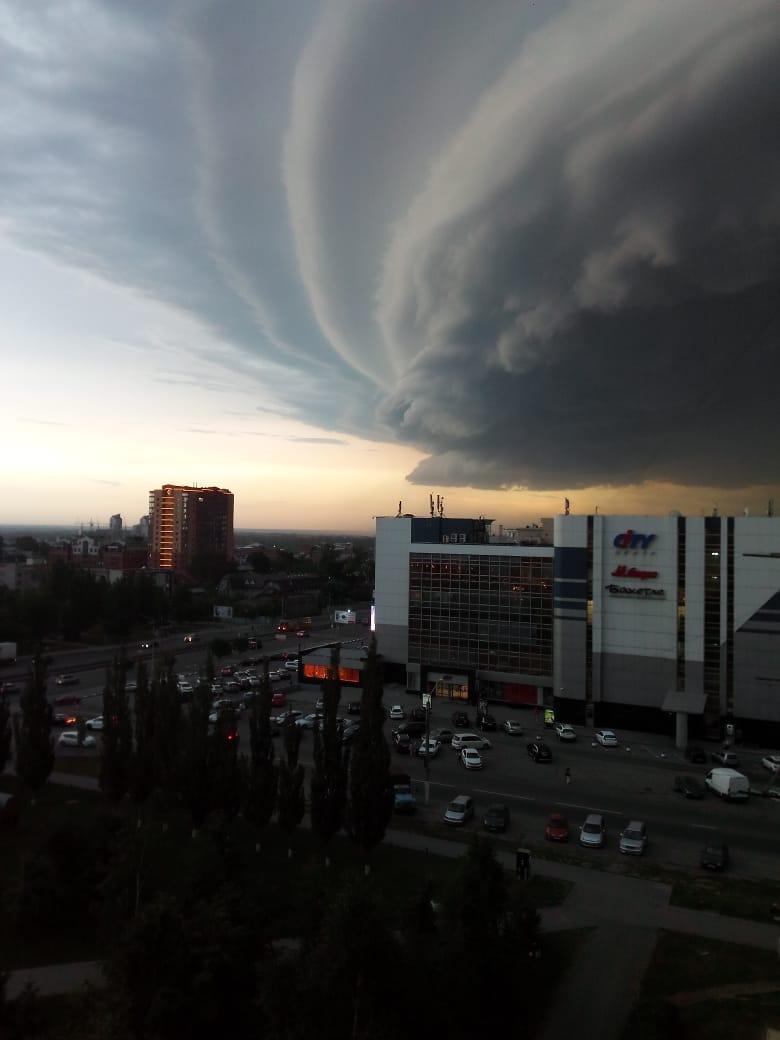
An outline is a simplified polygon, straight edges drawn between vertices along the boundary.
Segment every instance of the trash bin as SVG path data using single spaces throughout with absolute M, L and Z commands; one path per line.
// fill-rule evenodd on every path
M 516 850 L 516 876 L 523 880 L 528 880 L 530 876 L 531 860 L 531 854 L 529 849 L 520 848 Z

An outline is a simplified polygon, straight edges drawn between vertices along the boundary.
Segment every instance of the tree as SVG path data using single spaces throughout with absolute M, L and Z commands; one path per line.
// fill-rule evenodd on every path
M 123 656 L 115 660 L 113 667 L 107 674 L 103 694 L 103 735 L 100 762 L 99 785 L 111 802 L 119 803 L 129 790 L 133 747 L 132 723 L 126 689 L 126 661 Z
M 144 661 L 139 661 L 137 668 L 137 682 L 134 700 L 134 736 L 135 746 L 131 766 L 131 775 L 130 792 L 134 803 L 139 807 L 147 801 L 153 791 L 155 780 L 154 736 L 155 713 L 148 673 Z
M 220 710 L 212 733 L 209 739 L 209 771 L 214 806 L 229 820 L 233 820 L 241 808 L 243 771 L 240 766 L 238 758 L 238 734 L 236 729 L 234 709 L 228 706 Z
M 47 668 L 42 653 L 39 649 L 33 657 L 29 676 L 19 702 L 20 712 L 14 715 L 15 771 L 23 786 L 31 792 L 33 799 L 50 775 L 54 764 L 54 742 L 51 734 L 52 718 L 52 709 L 46 697 Z
M 199 684 L 190 703 L 187 715 L 183 742 L 181 766 L 181 793 L 183 802 L 190 810 L 193 831 L 200 830 L 208 814 L 211 802 L 211 783 L 209 775 L 209 718 L 211 697 L 209 688 L 204 684 Z
M 299 825 L 305 813 L 304 768 L 299 764 L 298 759 L 301 736 L 301 731 L 289 717 L 284 726 L 283 735 L 285 755 L 280 764 L 278 786 L 278 823 L 290 837 L 295 828 Z
M 249 719 L 250 753 L 248 762 L 243 762 L 246 773 L 244 788 L 244 816 L 256 827 L 265 828 L 273 815 L 277 800 L 279 773 L 271 731 L 270 716 L 272 695 L 268 672 L 269 668 L 267 657 L 264 663 L 263 677 L 259 694 L 253 698 Z
M 347 823 L 350 834 L 367 853 L 384 837 L 392 812 L 392 793 L 388 784 L 390 755 L 383 729 L 384 718 L 383 691 L 375 636 L 372 636 L 363 671 L 363 687 L 361 701 L 361 725 L 353 744 L 349 781 L 349 793 L 347 809 Z
M 264 551 L 255 551 L 248 554 L 247 561 L 251 567 L 253 572 L 257 574 L 267 574 L 271 572 L 272 568 L 271 561 Z
M 0 775 L 4 772 L 6 766 L 11 756 L 12 734 L 11 712 L 7 702 L 6 695 L 0 696 Z
M 326 843 L 341 829 L 345 817 L 348 753 L 341 739 L 337 724 L 337 715 L 341 692 L 339 673 L 340 656 L 338 644 L 332 651 L 328 675 L 323 685 L 324 714 L 322 732 L 317 725 L 313 731 L 314 743 L 314 761 L 310 784 L 310 808 L 312 829 Z

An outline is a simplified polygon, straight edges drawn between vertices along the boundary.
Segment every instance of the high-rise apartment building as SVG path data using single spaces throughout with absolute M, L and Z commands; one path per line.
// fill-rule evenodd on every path
M 194 487 L 166 484 L 161 488 L 150 491 L 149 504 L 150 566 L 155 568 L 186 572 L 194 558 L 210 556 L 231 560 L 233 553 L 233 526 L 234 496 L 229 490 L 213 487 Z

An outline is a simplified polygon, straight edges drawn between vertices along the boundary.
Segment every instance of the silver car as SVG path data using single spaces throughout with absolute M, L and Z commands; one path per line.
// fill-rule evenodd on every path
M 579 840 L 581 845 L 589 847 L 602 847 L 605 840 L 606 828 L 603 816 L 600 814 L 589 814 L 580 829 Z

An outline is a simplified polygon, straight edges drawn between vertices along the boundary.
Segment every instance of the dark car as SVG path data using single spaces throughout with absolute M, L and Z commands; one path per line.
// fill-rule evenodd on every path
M 462 711 L 457 711 L 452 714 L 452 724 L 457 728 L 468 728 L 470 725 L 470 721 L 466 712 Z
M 529 756 L 536 762 L 548 762 L 552 760 L 552 754 L 548 745 L 542 742 L 535 741 L 527 744 L 527 751 Z
M 479 713 L 476 717 L 476 727 L 483 731 L 497 731 L 497 723 L 495 718 L 491 715 L 487 713 Z
M 10 681 L 6 681 L 1 683 L 0 684 L 0 695 L 6 695 L 17 694 L 21 692 L 21 688 L 18 682 Z
M 412 709 L 408 717 L 412 721 L 425 723 L 427 720 L 427 712 L 425 708 L 419 707 Z
M 405 734 L 410 737 L 421 737 L 425 735 L 427 727 L 426 722 L 412 721 L 401 722 L 394 732 L 400 734 Z
M 361 702 L 359 701 L 348 702 L 346 709 L 349 714 L 358 715 L 361 713 Z
M 393 732 L 393 744 L 396 751 L 402 754 L 410 754 L 411 750 L 411 740 L 408 734 L 405 733 Z
M 707 756 L 705 752 L 702 748 L 695 746 L 688 746 L 684 753 L 687 760 L 694 764 L 707 764 Z
M 506 831 L 509 824 L 510 815 L 508 806 L 504 803 L 493 803 L 488 806 L 483 820 L 483 824 L 486 830 L 496 833 L 502 833 Z
M 729 851 L 728 846 L 722 838 L 710 838 L 701 853 L 700 862 L 700 866 L 704 869 L 716 871 L 724 870 L 728 864 L 729 860 Z
M 673 786 L 674 791 L 683 795 L 688 799 L 701 799 L 704 795 L 704 787 L 695 777 L 689 776 L 679 776 L 675 778 Z

